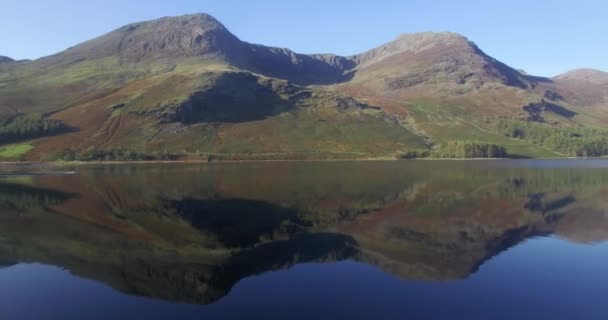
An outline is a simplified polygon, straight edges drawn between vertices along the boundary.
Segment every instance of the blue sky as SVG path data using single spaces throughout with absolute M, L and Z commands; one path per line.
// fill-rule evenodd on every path
M 39 57 L 58 52 L 78 43 L 110 31 L 127 23 L 167 16 L 199 12 L 206 12 L 216 17 L 241 39 L 250 42 L 289 48 L 300 53 L 333 53 L 347 55 L 358 53 L 391 40 L 401 33 L 428 31 L 449 31 L 461 33 L 476 43 L 487 53 L 516 68 L 520 68 L 537 75 L 552 76 L 571 69 L 586 67 L 608 71 L 608 21 L 608 0 L 539 0 L 535 1 L 513 0 L 509 1 L 471 0 L 450 1 L 432 0 L 375 0 L 371 1 L 345 0 L 255 0 L 146 0 L 138 1 L 116 0 L 16 0 L 0 0 L 0 54 L 19 59 Z

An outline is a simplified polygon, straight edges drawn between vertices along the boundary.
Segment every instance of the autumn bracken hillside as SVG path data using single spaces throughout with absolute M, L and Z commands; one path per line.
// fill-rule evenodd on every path
M 51 56 L 32 61 L 17 61 L 3 56 L 0 61 L 0 133 L 3 146 L 20 151 L 0 160 L 44 160 L 265 159 L 330 159 L 397 158 L 405 155 L 426 156 L 480 155 L 453 148 L 473 144 L 501 152 L 481 152 L 481 156 L 552 157 L 606 155 L 606 150 L 597 146 L 605 141 L 608 130 L 608 73 L 592 70 L 576 70 L 552 79 L 530 76 L 514 69 L 489 56 L 465 37 L 452 33 L 405 34 L 382 46 L 354 56 L 345 57 L 328 54 L 304 55 L 289 50 L 247 43 L 239 39 L 217 20 L 207 14 L 194 14 L 131 24 Z

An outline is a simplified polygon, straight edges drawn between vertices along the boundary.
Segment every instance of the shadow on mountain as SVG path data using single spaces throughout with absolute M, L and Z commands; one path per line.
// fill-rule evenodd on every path
M 187 125 L 202 123 L 239 123 L 263 120 L 299 108 L 317 106 L 333 107 L 341 110 L 371 108 L 351 98 L 331 93 L 320 94 L 304 88 L 293 85 L 287 81 L 260 77 L 250 73 L 240 72 L 224 72 L 208 75 L 210 80 L 202 89 L 194 93 L 184 102 L 167 108 L 158 114 L 163 123 L 177 122 Z
M 523 110 L 528 113 L 528 121 L 537 122 L 546 122 L 543 116 L 543 112 L 551 112 L 558 115 L 568 119 L 572 118 L 577 115 L 577 113 L 554 103 L 548 102 L 544 98 L 541 102 L 537 103 L 531 103 L 523 107 Z
M 346 82 L 351 80 L 354 76 L 354 72 L 345 73 L 346 71 L 351 70 L 356 67 L 357 63 L 349 58 L 329 54 L 313 55 L 298 54 L 287 49 L 268 47 L 257 45 L 251 45 L 251 55 L 246 64 L 240 66 L 244 69 L 249 69 L 254 72 L 260 73 L 270 77 L 285 79 L 299 85 L 328 85 Z
M 485 59 L 487 63 L 484 67 L 487 71 L 491 71 L 494 67 L 497 72 L 495 76 L 499 77 L 505 85 L 516 87 L 523 89 L 529 89 L 531 85 L 527 80 L 521 73 L 505 64 L 490 57 L 477 46 L 473 46 L 473 50 L 475 51 L 475 54 Z
M 169 116 L 168 121 L 176 121 L 186 124 L 222 122 L 227 123 L 236 123 L 260 120 L 294 109 L 296 104 L 285 97 L 296 93 L 296 88 L 281 80 L 262 79 L 248 73 L 224 72 L 212 78 L 212 83 L 205 89 L 194 94 L 185 102 L 178 106 L 174 113 Z
M 539 76 L 537 76 L 525 74 L 524 77 L 528 80 L 535 83 L 553 83 L 554 81 L 550 78 Z

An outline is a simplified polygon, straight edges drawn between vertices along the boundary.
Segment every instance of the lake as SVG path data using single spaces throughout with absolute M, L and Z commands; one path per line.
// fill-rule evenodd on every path
M 608 319 L 608 276 L 608 160 L 515 160 L 511 161 L 401 161 L 82 165 L 57 167 L 35 166 L 3 167 L 0 176 L 0 319 Z

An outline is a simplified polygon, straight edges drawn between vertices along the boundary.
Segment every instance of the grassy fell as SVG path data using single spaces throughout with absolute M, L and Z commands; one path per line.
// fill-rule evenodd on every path
M 154 158 L 158 154 L 169 154 L 189 158 L 216 155 L 220 158 L 297 158 L 377 158 L 394 157 L 409 151 L 440 149 L 451 141 L 475 141 L 505 147 L 509 154 L 524 157 L 560 157 L 564 153 L 521 139 L 513 139 L 497 131 L 491 122 L 500 117 L 517 118 L 522 111 L 512 106 L 529 103 L 538 97 L 533 93 L 495 83 L 478 89 L 468 86 L 466 92 L 449 99 L 431 92 L 420 91 L 432 97 L 423 98 L 414 96 L 409 91 L 390 92 L 377 81 L 381 75 L 389 76 L 392 68 L 373 68 L 359 74 L 353 85 L 299 87 L 286 81 L 239 70 L 225 62 L 187 57 L 172 62 L 148 60 L 138 63 L 127 63 L 113 56 L 72 61 L 49 57 L 0 72 L 0 104 L 12 107 L 0 109 L 0 114 L 36 112 L 74 128 L 73 132 L 33 140 L 30 149 L 18 149 L 21 153 L 4 157 L 8 159 L 23 158 L 30 160 L 58 160 L 65 152 L 83 155 L 97 150 L 106 151 L 127 150 L 146 158 Z M 592 118 L 588 111 L 576 109 L 577 116 L 567 121 L 554 114 L 543 112 L 547 120 L 574 127 Z M 443 77 L 432 77 L 434 86 L 441 87 Z
M 10 145 L 0 146 L 0 158 L 7 160 L 14 160 L 19 159 L 23 156 L 28 152 L 34 148 L 31 144 L 23 143 L 21 144 L 16 144 Z

